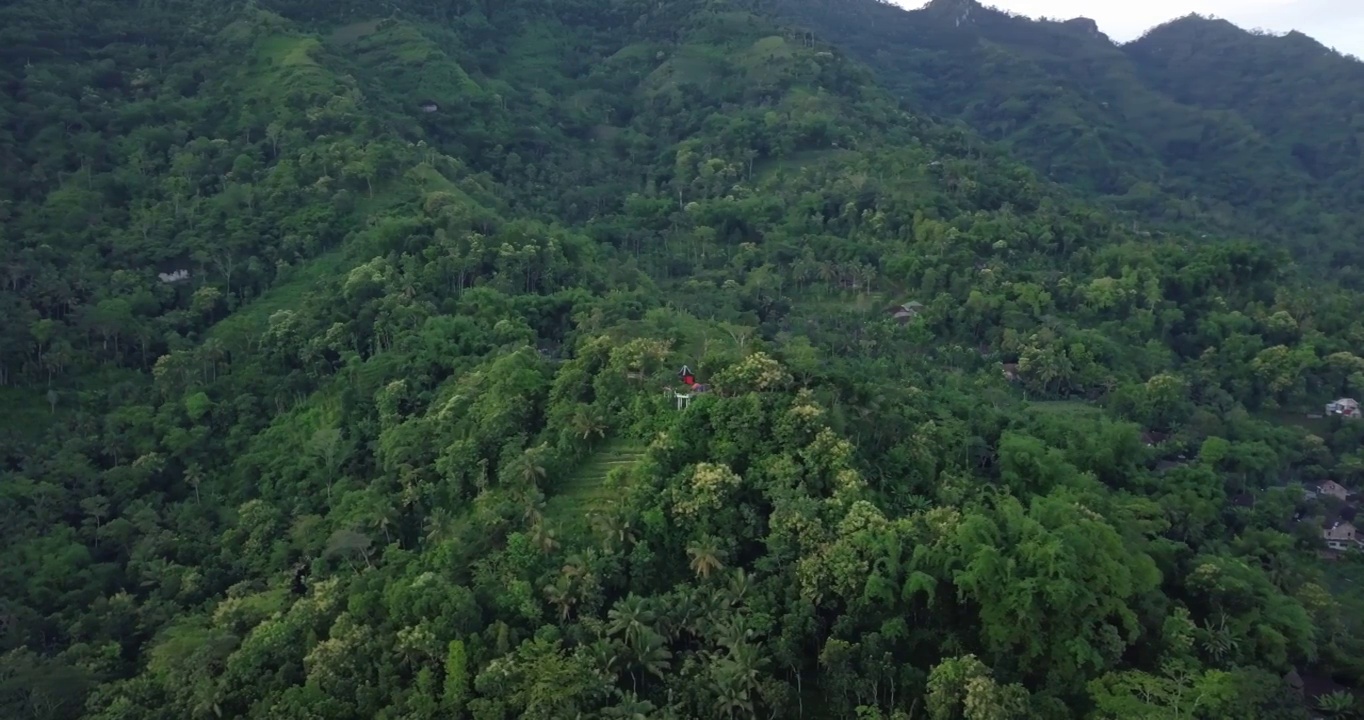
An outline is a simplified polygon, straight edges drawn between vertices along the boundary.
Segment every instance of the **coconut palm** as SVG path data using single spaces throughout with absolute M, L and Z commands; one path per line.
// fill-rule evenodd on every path
M 392 544 L 392 538 L 391 532 L 395 526 L 399 519 L 397 511 L 391 505 L 384 503 L 375 509 L 373 514 L 370 519 L 369 525 L 376 530 L 381 531 L 384 535 L 386 544 Z
M 1321 711 L 1332 717 L 1345 717 L 1355 705 L 1355 699 L 1351 693 L 1344 691 L 1334 691 L 1317 697 L 1314 704 Z
M 742 605 L 753 584 L 751 579 L 742 568 L 736 568 L 731 574 L 724 595 L 725 599 L 730 606 L 737 606 Z
M 603 545 L 603 550 L 610 554 L 617 546 L 623 551 L 636 540 L 636 533 L 632 523 L 623 513 L 615 512 L 593 513 L 591 520 L 596 530 L 602 535 Z
M 691 560 L 690 565 L 691 569 L 701 578 L 708 578 L 712 572 L 719 570 L 723 568 L 717 543 L 714 538 L 707 536 L 687 546 L 687 553 Z
M 571 579 L 563 574 L 556 578 L 554 582 L 544 588 L 546 600 L 560 609 L 560 622 L 566 621 L 577 601 L 575 588 Z
M 507 471 L 510 479 L 527 488 L 537 488 L 539 482 L 546 478 L 546 468 L 541 464 L 540 457 L 543 446 L 525 450 L 522 454 L 509 464 Z
M 542 520 L 546 502 L 544 493 L 537 487 L 531 487 L 526 494 L 523 518 L 527 523 L 533 526 Z
M 717 708 L 725 718 L 741 714 L 752 716 L 754 711 L 753 694 L 759 687 L 768 661 L 757 644 L 739 643 L 730 648 L 727 654 L 715 658 L 711 667 L 711 677 L 717 693 Z
M 602 710 L 602 717 L 611 720 L 648 720 L 654 716 L 655 708 L 652 703 L 638 699 L 633 693 L 622 693 L 621 701 L 616 705 Z
M 424 522 L 425 538 L 428 543 L 436 544 L 452 537 L 454 533 L 454 523 L 452 515 L 446 510 L 442 508 L 436 508 L 426 518 Z
M 545 554 L 550 554 L 559 547 L 559 543 L 556 538 L 554 531 L 543 518 L 539 518 L 531 527 L 530 536 L 531 542 Z
M 671 667 L 672 654 L 668 647 L 664 638 L 656 632 L 646 631 L 641 637 L 639 644 L 630 649 L 632 657 L 632 665 L 655 677 L 662 679 Z M 634 676 L 632 669 L 632 681 Z
M 655 616 L 646 599 L 632 593 L 625 598 L 618 601 L 608 613 L 608 634 L 621 636 L 627 646 L 637 646 L 647 633 L 653 633 L 652 626 Z
M 578 409 L 572 418 L 571 425 L 575 434 L 585 441 L 595 436 L 599 439 L 604 439 L 608 426 L 600 410 L 589 406 L 585 406 Z

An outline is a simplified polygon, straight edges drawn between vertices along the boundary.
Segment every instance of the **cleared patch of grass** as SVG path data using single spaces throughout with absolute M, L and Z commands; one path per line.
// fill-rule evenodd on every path
M 429 164 L 422 163 L 409 170 L 406 174 L 406 179 L 416 185 L 423 193 L 439 192 L 457 194 L 466 202 L 474 202 L 457 185 Z
M 304 36 L 287 36 L 277 35 L 262 39 L 257 47 L 258 58 L 266 60 L 271 64 L 282 68 L 299 67 L 315 67 L 319 65 L 311 54 L 322 46 L 316 38 Z
M 451 113 L 468 104 L 471 97 L 483 91 L 458 62 L 443 50 L 441 45 L 415 25 L 401 21 L 385 20 L 379 23 L 366 23 L 359 27 L 350 26 L 332 35 L 329 45 L 357 67 L 364 94 L 376 106 L 405 117 L 422 116 L 419 104 L 429 102 L 437 104 L 437 113 Z
M 325 279 L 342 275 L 364 259 L 352 257 L 350 246 L 342 245 L 295 266 L 290 275 L 210 328 L 204 336 L 238 343 L 265 330 L 271 315 L 278 311 L 302 307 L 308 298 L 308 293 L 319 286 Z M 355 217 L 360 218 L 378 215 L 417 196 L 438 192 L 452 195 L 462 202 L 475 203 L 464 191 L 431 166 L 422 164 L 409 170 L 400 181 L 394 182 L 377 192 L 373 198 L 364 198 L 356 208 Z
M 250 66 L 243 74 L 242 90 L 251 100 L 276 103 L 289 98 L 302 98 L 315 103 L 330 98 L 346 90 L 346 86 L 339 76 L 325 68 L 317 61 L 316 56 L 324 47 L 316 37 L 277 34 L 261 38 L 255 45 L 255 55 Z
M 1303 429 L 1307 432 L 1325 437 L 1332 432 L 1332 419 L 1324 417 L 1308 417 L 1309 411 L 1300 409 L 1281 409 L 1277 410 L 1265 410 L 1253 414 L 1258 418 L 1271 423 Z M 1315 413 L 1320 415 L 1320 409 L 1316 409 Z
M 773 158 L 755 162 L 754 171 L 755 177 L 760 180 L 782 172 L 794 172 L 806 167 L 810 167 L 825 163 L 831 163 L 853 158 L 859 154 L 854 151 L 841 148 L 828 148 L 817 150 L 807 150 L 794 153 L 778 158 Z
M 724 45 L 732 43 L 736 37 L 751 37 L 763 32 L 769 28 L 764 21 L 752 12 L 730 9 L 728 5 L 717 5 L 693 16 L 693 24 L 688 33 L 688 39 L 693 42 L 712 45 Z
M 367 66 L 380 68 L 397 73 L 405 66 L 411 68 L 420 66 L 422 71 L 429 74 L 432 69 L 425 67 L 428 62 L 451 66 L 434 68 L 442 73 L 458 67 L 432 40 L 428 38 L 416 27 L 408 23 L 396 22 L 382 27 L 377 26 L 369 32 L 356 36 L 347 49 L 358 61 Z M 460 67 L 454 74 L 460 84 L 472 82 Z
M 638 43 L 625 46 L 603 61 L 607 64 L 619 64 L 635 66 L 644 63 L 651 63 L 658 59 L 659 47 L 651 44 Z
M 790 74 L 794 63 L 797 59 L 796 47 L 781 36 L 769 36 L 754 42 L 752 46 L 736 57 L 737 65 L 755 82 L 770 82 L 778 80 Z
M 720 72 L 725 63 L 725 59 L 716 49 L 691 46 L 681 46 L 642 81 L 641 88 L 647 95 L 656 95 L 684 85 L 704 85 L 720 76 Z
M 603 511 L 619 500 L 622 491 L 617 482 L 624 480 L 623 475 L 638 464 L 647 454 L 643 444 L 629 440 L 614 439 L 607 442 L 573 473 L 561 482 L 546 502 L 546 516 L 561 530 L 561 537 L 575 537 L 590 529 L 590 517 L 593 513 Z
M 1102 415 L 1103 409 L 1085 401 L 1060 400 L 1058 401 L 1033 401 L 1028 403 L 1028 409 L 1038 412 L 1054 414 L 1070 414 L 1094 417 Z
M 309 291 L 317 287 L 323 279 L 335 276 L 345 271 L 347 255 L 344 247 L 331 250 L 298 265 L 288 279 L 273 286 L 265 292 L 213 326 L 205 334 L 205 338 L 215 338 L 236 343 L 261 332 L 267 327 L 270 316 L 281 310 L 297 309 L 303 306 Z
M 335 29 L 328 38 L 328 42 L 338 44 L 346 44 L 355 42 L 376 32 L 384 19 L 380 18 L 353 23 Z
M 839 290 L 831 291 L 821 282 L 816 282 L 805 291 L 805 297 L 796 300 L 794 306 L 797 313 L 803 315 L 829 315 L 847 312 L 881 312 L 890 302 L 886 293 L 879 290 L 867 292 L 856 292 L 849 290 Z

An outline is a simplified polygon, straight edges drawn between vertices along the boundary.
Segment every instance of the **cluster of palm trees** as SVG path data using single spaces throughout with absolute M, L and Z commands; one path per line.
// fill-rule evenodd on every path
M 753 589 L 750 578 L 739 568 L 724 575 L 724 581 L 678 589 L 665 598 L 646 598 L 632 593 L 617 601 L 608 611 L 605 624 L 599 624 L 601 636 L 595 647 L 604 668 L 628 674 L 635 694 L 650 675 L 661 680 L 676 664 L 678 674 L 696 679 L 708 692 L 712 708 L 720 717 L 752 717 L 771 662 L 744 602 Z
M 607 555 L 627 548 L 635 539 L 636 530 L 623 513 L 599 512 L 591 517 L 603 545 L 602 551 L 592 548 L 570 554 L 542 591 L 544 599 L 557 609 L 560 622 L 567 622 L 576 612 L 583 612 L 582 624 L 598 636 L 592 648 L 603 670 L 629 677 L 630 698 L 637 698 L 651 678 L 662 680 L 675 670 L 699 678 L 711 694 L 715 709 L 722 717 L 752 717 L 757 695 L 769 662 L 744 603 L 752 592 L 752 579 L 741 569 L 726 570 L 720 541 L 707 535 L 687 545 L 690 568 L 702 585 L 681 587 L 665 598 L 648 598 L 632 593 L 616 601 L 606 612 L 605 622 L 591 616 L 590 608 L 600 607 L 603 591 L 600 568 Z M 524 515 L 533 545 L 548 555 L 560 547 L 544 516 L 544 495 L 536 490 L 528 495 Z M 636 701 L 638 713 L 651 704 Z

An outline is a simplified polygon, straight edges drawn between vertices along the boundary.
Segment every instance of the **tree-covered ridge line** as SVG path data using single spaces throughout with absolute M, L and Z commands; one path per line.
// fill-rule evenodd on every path
M 1336 54 L 1299 33 L 1280 37 L 1243 31 L 1224 21 L 1192 15 L 1157 27 L 1138 40 L 1118 46 L 1101 33 L 1092 21 L 1029 20 L 971 2 L 941 1 L 913 11 L 877 1 L 779 0 L 766 4 L 876 69 L 879 80 L 924 113 L 962 122 L 991 140 L 999 141 L 1041 173 L 1136 219 L 1153 231 L 1259 239 L 1291 250 L 1312 272 L 1357 285 L 1360 263 L 1356 243 L 1360 197 L 1357 97 L 1364 81 L 1364 63 Z
M 6 434 L 0 485 L 9 512 L 0 522 L 0 707 L 13 717 L 563 718 L 577 717 L 1289 718 L 1346 696 L 1296 696 L 1284 674 L 1359 685 L 1358 605 L 1317 562 L 1321 519 L 1340 516 L 1339 503 L 1301 501 L 1296 484 L 1330 477 L 1360 487 L 1360 423 L 1279 420 L 1363 387 L 1361 296 L 1299 281 L 1281 254 L 1253 244 L 1148 238 L 959 131 L 912 116 L 837 50 L 729 3 L 424 3 L 384 20 L 358 14 L 363 5 L 292 2 L 211 9 L 192 3 L 141 8 L 152 30 L 199 11 L 205 30 L 165 72 L 184 64 L 170 157 L 195 156 L 188 177 L 164 159 L 137 190 L 181 229 L 139 241 L 112 155 L 23 187 L 0 249 L 46 279 L 86 263 L 70 302 L 41 303 L 29 274 L 4 290 L 63 342 L 64 363 L 41 365 L 32 324 L 4 329 L 18 393 L 60 392 L 42 427 Z M 88 32 L 47 14 L 62 43 L 51 70 L 75 94 L 98 62 L 72 50 L 126 34 L 126 16 Z M 82 186 L 103 212 L 94 250 L 42 218 L 50 197 Z M 144 262 L 196 247 L 210 253 L 183 285 L 123 281 Z M 148 344 L 84 324 L 89 304 L 151 294 L 132 310 Z M 680 411 L 670 392 L 682 363 L 715 389 Z M 250 221 L 251 232 L 218 263 L 223 228 Z M 27 118 L 24 90 L 6 82 L 5 111 Z M 0 26 L 44 28 L 22 2 Z M 328 239 L 286 253 L 283 232 Z M 289 266 L 257 275 L 257 257 L 284 257 Z M 903 323 L 886 310 L 914 300 L 918 316 Z M 181 179 L 198 191 L 167 195 Z

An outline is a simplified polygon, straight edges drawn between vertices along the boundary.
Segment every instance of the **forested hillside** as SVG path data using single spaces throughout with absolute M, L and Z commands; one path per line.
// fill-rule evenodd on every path
M 755 2 L 732 0 L 426 0 L 376 12 L 370 2 L 166 0 L 142 3 L 13 1 L 0 6 L 0 406 L 0 717 L 44 720 L 670 718 L 1053 719 L 1349 717 L 1364 675 L 1364 613 L 1356 555 L 1326 553 L 1322 525 L 1354 517 L 1350 502 L 1301 492 L 1329 478 L 1354 491 L 1364 486 L 1364 422 L 1320 416 L 1325 402 L 1364 392 L 1364 295 L 1305 280 L 1281 249 L 1252 242 L 1152 234 L 877 85 L 873 71 Z
M 1337 54 L 1298 32 L 1281 37 L 1244 31 L 1225 21 L 1193 16 L 1173 21 L 1126 45 L 1116 45 L 1089 19 L 1035 21 L 999 11 L 972 0 L 938 0 L 912 12 L 881 0 L 771 0 L 782 15 L 812 30 L 822 40 L 836 43 L 876 70 L 880 81 L 926 114 L 962 121 L 987 138 L 999 141 L 1038 171 L 1147 224 L 1148 229 L 1260 239 L 1288 249 L 1311 268 L 1358 286 L 1364 277 L 1359 228 L 1364 216 L 1364 173 L 1358 136 L 1363 128 L 1364 62 Z

